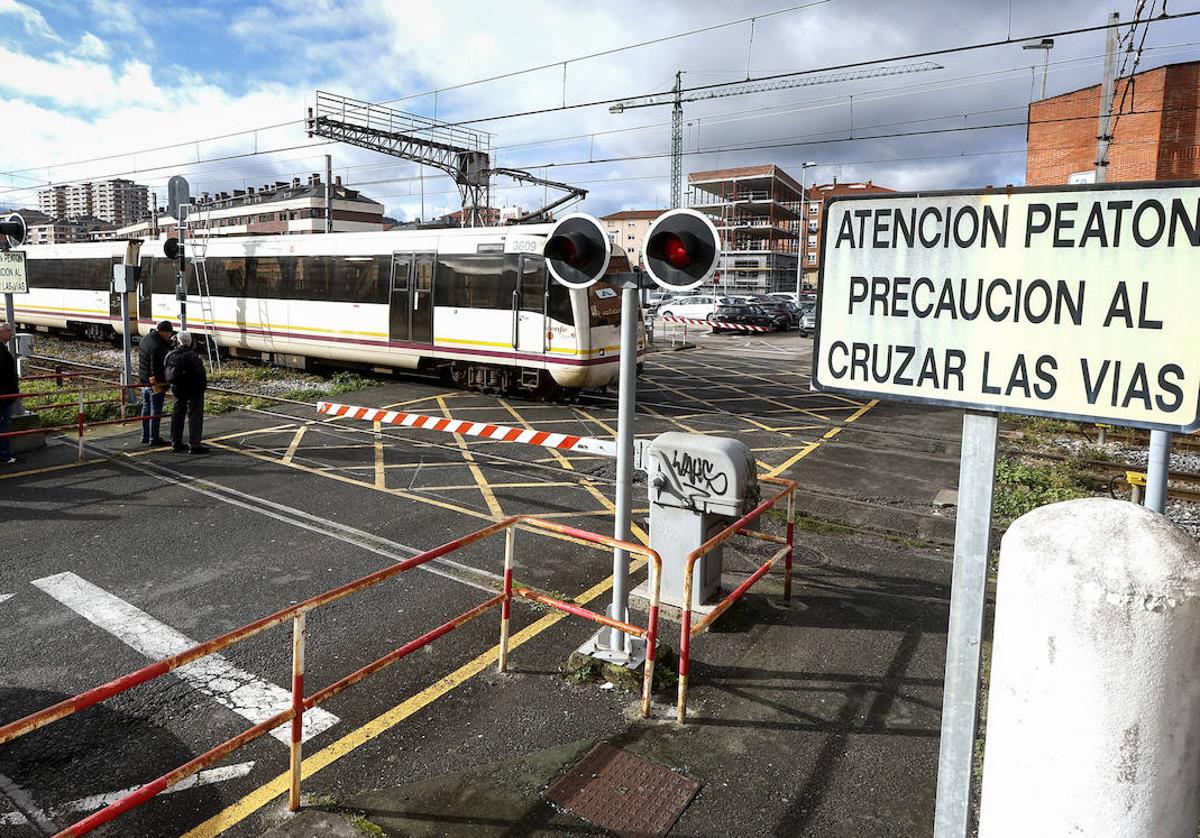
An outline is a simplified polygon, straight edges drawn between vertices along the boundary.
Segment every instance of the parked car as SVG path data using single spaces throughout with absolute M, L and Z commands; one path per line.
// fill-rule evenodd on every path
M 712 328 L 713 334 L 729 330 L 715 324 L 722 323 L 749 325 L 764 327 L 774 331 L 788 329 L 786 316 L 769 310 L 761 306 L 728 302 L 717 306 L 711 318 L 714 324 Z
M 662 306 L 662 304 L 672 299 L 675 295 L 671 292 L 661 291 L 653 291 L 648 294 L 645 305 L 646 312 L 654 312 Z
M 766 296 L 787 300 L 795 303 L 799 303 L 799 295 L 795 292 L 771 292 Z
M 755 298 L 752 304 L 757 305 L 783 317 L 786 324 L 784 330 L 799 327 L 799 308 L 790 301 L 770 296 L 764 295 Z
M 658 316 L 674 316 L 704 320 L 708 318 L 725 298 L 717 295 L 700 294 L 674 297 L 660 306 L 657 312 Z
M 815 304 L 806 305 L 801 308 L 800 318 L 798 327 L 799 333 L 802 337 L 810 337 L 815 333 L 816 325 L 816 305 Z

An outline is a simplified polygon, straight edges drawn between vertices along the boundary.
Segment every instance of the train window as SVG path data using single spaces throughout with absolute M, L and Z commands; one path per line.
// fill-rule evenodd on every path
M 438 262 L 436 304 L 443 306 L 491 309 L 512 309 L 512 295 L 515 290 L 515 277 L 511 274 L 502 275 L 503 255 L 441 256 Z M 423 284 L 427 279 L 422 270 L 423 262 L 417 265 L 417 290 L 424 290 Z
M 287 289 L 287 296 L 318 301 L 327 301 L 338 298 L 332 292 L 334 287 L 331 281 L 333 272 L 333 258 L 324 256 L 307 256 L 294 259 L 294 271 L 290 285 Z M 273 292 L 266 296 L 277 296 Z
M 556 281 L 548 283 L 546 315 L 552 319 L 568 325 L 573 325 L 574 319 L 570 293 L 569 289 Z
M 525 256 L 521 263 L 520 291 L 521 297 L 520 310 L 538 313 L 542 313 L 546 305 L 545 296 L 547 274 L 544 259 L 533 256 Z
M 620 324 L 621 304 L 621 293 L 607 281 L 602 279 L 597 282 L 587 289 L 590 325 L 595 326 L 611 326 Z
M 332 300 L 365 303 L 379 303 L 385 301 L 380 284 L 380 261 L 379 257 L 363 256 L 335 258 L 335 264 Z

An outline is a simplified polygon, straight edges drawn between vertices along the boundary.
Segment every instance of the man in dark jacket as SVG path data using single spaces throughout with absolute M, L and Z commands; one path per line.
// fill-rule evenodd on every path
M 207 453 L 209 449 L 202 444 L 204 394 L 207 388 L 207 377 L 204 363 L 192 346 L 194 337 L 188 331 L 182 331 L 177 334 L 178 347 L 169 352 L 164 362 L 164 373 L 175 399 L 171 424 L 171 440 L 173 452 Z M 183 446 L 183 428 L 186 415 L 189 433 L 189 446 Z
M 167 387 L 165 377 L 164 360 L 170 349 L 174 330 L 171 322 L 164 320 L 158 324 L 156 331 L 142 339 L 139 345 L 139 380 L 142 386 L 143 403 L 141 417 L 157 417 L 162 415 Z M 160 436 L 160 418 L 145 418 L 142 423 L 142 443 L 158 446 L 168 445 Z
M 13 335 L 13 329 L 10 323 L 0 323 L 0 396 L 18 393 L 19 381 L 16 361 L 8 348 L 8 344 Z M 11 430 L 11 418 L 16 405 L 16 399 L 4 398 L 0 400 L 0 434 L 7 433 Z M 0 464 L 14 464 L 16 460 L 13 456 L 9 437 L 0 437 Z

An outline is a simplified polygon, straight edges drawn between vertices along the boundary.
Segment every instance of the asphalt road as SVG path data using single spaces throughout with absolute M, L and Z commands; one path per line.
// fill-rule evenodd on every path
M 203 458 L 143 449 L 129 431 L 90 442 L 87 463 L 77 466 L 73 444 L 53 444 L 0 476 L 6 560 L 0 567 L 0 722 L 7 722 L 383 566 L 472 532 L 503 516 L 528 513 L 603 533 L 611 531 L 614 467 L 604 458 L 318 416 L 310 407 L 290 406 L 211 418 L 206 425 L 213 451 Z M 555 674 L 560 662 L 592 633 L 587 623 L 521 604 L 514 609 L 514 675 L 497 677 L 488 655 L 497 640 L 498 612 L 476 620 L 331 701 L 306 730 L 305 755 L 317 761 L 305 792 L 338 796 L 481 764 L 569 741 L 614 735 L 627 729 L 632 697 L 619 691 L 580 690 Z M 169 675 L 0 748 L 0 837 L 49 834 L 102 805 L 100 798 L 149 780 L 249 727 L 284 700 L 290 679 L 291 637 L 286 625 L 241 643 L 210 666 Z M 753 448 L 761 474 L 798 474 L 805 458 L 871 412 L 872 405 L 809 391 L 807 365 L 791 355 L 778 359 L 723 335 L 733 351 L 660 352 L 650 357 L 639 387 L 638 436 L 674 431 L 735 436 Z M 309 615 L 306 677 L 311 689 L 326 685 L 492 596 L 503 566 L 503 539 L 493 538 Z M 257 835 L 280 815 L 279 777 L 287 765 L 287 745 L 266 735 L 190 785 L 154 800 L 99 832 L 112 835 Z M 527 402 L 453 390 L 419 379 L 405 379 L 337 399 L 350 403 L 603 438 L 615 436 L 616 400 L 601 393 L 573 405 Z M 517 579 L 602 611 L 611 581 L 611 552 L 564 538 L 523 531 L 517 535 Z M 638 535 L 644 538 L 644 490 L 636 488 Z M 935 665 L 919 689 L 939 691 Z M 933 595 L 946 568 L 933 564 Z

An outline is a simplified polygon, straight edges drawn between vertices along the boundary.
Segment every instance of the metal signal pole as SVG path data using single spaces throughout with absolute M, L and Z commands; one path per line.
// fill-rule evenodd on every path
M 333 193 L 331 155 L 325 155 L 325 233 L 333 233 Z

